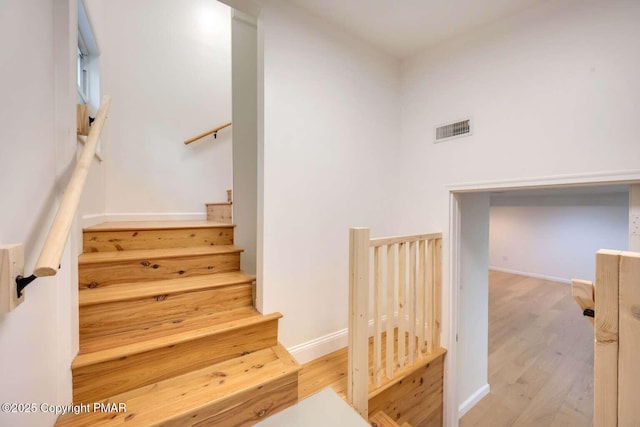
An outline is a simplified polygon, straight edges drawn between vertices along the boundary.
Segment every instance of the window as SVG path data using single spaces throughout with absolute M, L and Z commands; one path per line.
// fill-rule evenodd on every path
M 77 78 L 79 103 L 89 104 L 89 71 L 88 62 L 89 54 L 85 44 L 82 38 L 82 35 L 79 31 L 78 38 L 77 63 Z

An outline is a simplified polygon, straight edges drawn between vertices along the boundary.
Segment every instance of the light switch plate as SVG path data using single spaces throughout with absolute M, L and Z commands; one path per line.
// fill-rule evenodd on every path
M 632 236 L 640 236 L 640 215 L 632 215 L 631 217 L 630 230 Z
M 8 245 L 0 246 L 0 313 L 7 313 L 13 310 L 24 301 L 24 294 L 19 298 L 17 297 L 16 280 L 17 275 L 24 275 L 24 246 L 20 244 Z

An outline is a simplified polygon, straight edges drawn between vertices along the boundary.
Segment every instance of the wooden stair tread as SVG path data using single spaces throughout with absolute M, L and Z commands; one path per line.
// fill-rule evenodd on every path
M 243 249 L 234 245 L 216 245 L 214 246 L 201 246 L 182 248 L 170 248 L 162 249 L 140 250 L 121 251 L 111 252 L 98 252 L 84 253 L 79 256 L 78 261 L 79 265 L 83 265 L 129 261 L 168 258 L 178 258 L 237 253 L 243 252 Z
M 204 220 L 178 220 L 174 221 L 134 221 L 112 222 L 107 222 L 89 227 L 85 228 L 84 231 L 130 231 L 139 230 L 162 229 L 185 229 L 208 228 L 225 228 L 234 227 L 236 225 Z
M 279 343 L 277 346 L 264 349 L 156 383 L 110 397 L 102 402 L 114 402 L 126 404 L 126 412 L 67 414 L 59 418 L 55 426 L 99 426 L 103 425 L 154 426 L 189 417 L 196 417 L 198 411 L 211 406 L 225 408 L 224 402 L 245 394 L 249 396 L 256 393 L 266 384 L 299 372 L 300 366 L 295 360 Z
M 400 425 L 387 414 L 383 411 L 378 411 L 369 419 L 370 423 L 373 427 L 400 427 Z
M 179 324 L 168 321 L 146 327 L 139 327 L 131 331 L 84 340 L 80 344 L 80 352 L 71 365 L 73 369 L 124 357 L 201 338 L 207 336 L 229 332 L 245 327 L 271 321 L 282 317 L 281 313 L 274 313 L 267 315 L 262 315 L 254 307 L 244 307 L 233 310 L 198 316 L 189 316 Z
M 145 282 L 119 283 L 104 287 L 90 288 L 83 288 L 79 290 L 79 306 L 83 306 L 120 301 L 133 300 L 156 295 L 173 294 L 246 283 L 251 283 L 255 281 L 255 276 L 248 275 L 241 271 L 232 271 L 207 275 Z

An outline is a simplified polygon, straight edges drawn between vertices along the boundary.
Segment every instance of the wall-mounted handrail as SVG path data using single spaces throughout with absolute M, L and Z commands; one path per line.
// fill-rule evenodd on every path
M 368 228 L 350 228 L 349 319 L 348 370 L 347 392 L 349 401 L 364 418 L 368 419 L 368 400 L 369 392 L 384 386 L 396 377 L 400 377 L 440 348 L 440 343 L 442 258 L 441 254 L 442 234 L 436 233 L 371 239 Z M 369 305 L 371 292 L 373 296 L 373 361 L 369 363 L 369 327 L 370 318 Z M 373 278 L 368 277 L 372 263 Z M 398 352 L 394 352 L 396 336 Z
M 200 134 L 194 137 L 184 141 L 184 144 L 187 145 L 192 143 L 209 135 L 213 134 L 215 139 L 217 136 L 217 132 L 223 129 L 232 125 L 232 124 L 233 123 L 229 122 L 214 128 L 210 130 Z
M 69 233 L 77 210 L 87 177 L 97 146 L 111 101 L 110 96 L 105 96 L 86 141 L 81 155 L 76 165 L 46 239 L 35 267 L 33 275 L 27 278 L 17 277 L 19 297 L 23 288 L 37 277 L 52 276 L 57 273 Z

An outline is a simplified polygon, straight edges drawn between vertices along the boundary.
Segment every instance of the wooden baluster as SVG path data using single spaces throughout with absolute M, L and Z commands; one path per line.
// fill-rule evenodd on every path
M 435 282 L 435 261 L 436 263 L 435 254 L 435 240 L 431 239 L 428 243 L 427 266 L 427 283 L 426 287 L 427 291 L 427 303 L 426 305 L 428 309 L 427 326 L 427 352 L 432 353 L 434 346 L 434 341 L 436 326 L 435 316 L 436 312 L 435 288 L 434 290 Z
M 599 250 L 596 254 L 595 321 L 595 355 L 594 378 L 594 427 L 603 427 L 618 426 L 619 384 L 618 380 L 619 346 L 619 289 L 620 251 Z
M 350 240 L 349 309 L 350 313 L 349 317 L 348 376 L 347 389 L 348 399 L 361 416 L 368 417 L 368 388 L 369 382 L 368 365 L 369 340 L 368 336 L 369 282 L 369 230 L 365 228 L 351 228 L 350 233 Z
M 387 278 L 386 283 L 387 289 L 386 300 L 387 298 L 386 323 L 386 375 L 389 379 L 393 379 L 394 363 L 394 330 L 395 308 L 395 245 L 387 245 Z
M 440 347 L 440 332 L 441 318 L 442 284 L 442 238 L 435 239 L 433 256 L 434 258 L 434 334 L 433 341 L 434 348 Z
M 399 243 L 399 254 L 398 267 L 399 271 L 398 284 L 398 364 L 401 371 L 405 366 L 406 344 L 406 323 L 405 314 L 406 300 L 405 296 L 406 286 L 406 243 Z
M 408 354 L 409 364 L 411 365 L 415 364 L 416 322 L 416 246 L 414 241 L 409 243 L 409 344 L 408 348 L 409 356 Z
M 417 291 L 416 308 L 417 306 L 418 329 L 417 334 L 418 338 L 417 343 L 417 353 L 419 358 L 423 358 L 425 347 L 425 313 L 426 309 L 425 298 L 425 241 L 421 239 L 418 243 L 418 270 Z
M 376 246 L 374 249 L 374 356 L 373 373 L 374 383 L 376 387 L 381 386 L 382 376 L 382 358 L 381 337 L 382 333 L 381 316 L 381 299 L 382 291 L 381 286 L 382 266 L 380 260 L 380 247 Z

